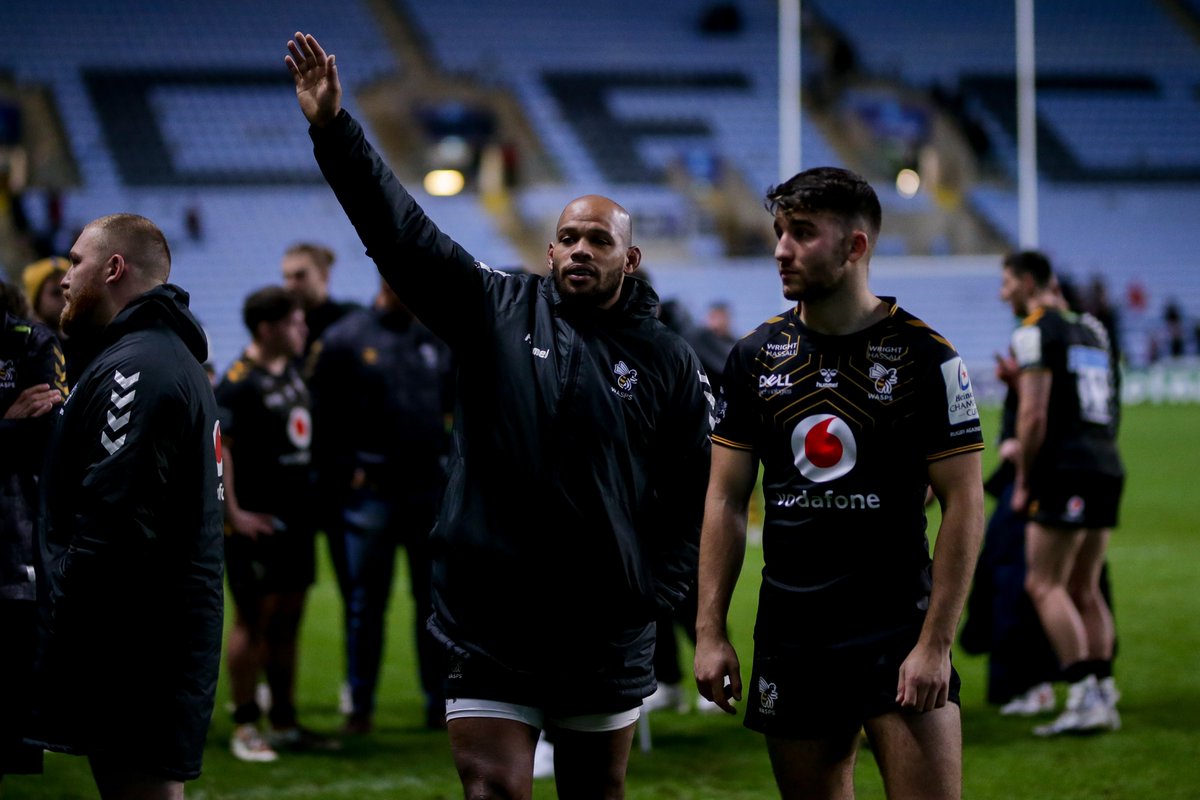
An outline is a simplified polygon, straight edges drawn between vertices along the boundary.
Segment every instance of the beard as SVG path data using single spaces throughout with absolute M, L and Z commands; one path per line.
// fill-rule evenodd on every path
M 619 272 L 606 274 L 597 270 L 593 273 L 593 279 L 587 285 L 581 286 L 573 284 L 564 274 L 563 267 L 556 267 L 553 271 L 553 279 L 560 295 L 565 302 L 575 303 L 599 307 L 604 305 L 617 296 L 621 289 L 623 273 Z
M 97 320 L 97 313 L 100 306 L 101 296 L 99 291 L 86 285 L 80 285 L 70 291 L 71 298 L 65 304 L 60 317 L 60 328 L 67 336 L 76 336 L 99 330 L 105 326 Z

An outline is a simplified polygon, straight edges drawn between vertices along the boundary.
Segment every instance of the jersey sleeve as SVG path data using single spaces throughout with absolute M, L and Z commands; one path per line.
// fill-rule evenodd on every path
M 1011 348 L 1018 366 L 1021 370 L 1046 368 L 1043 330 L 1041 325 L 1026 323 L 1016 329 L 1011 336 Z
M 926 444 L 925 454 L 927 461 L 934 461 L 967 452 L 983 450 L 984 444 L 973 387 L 965 361 L 952 349 L 946 347 L 936 354 L 934 367 L 927 372 L 922 406 L 924 413 L 922 439 Z
M 215 389 L 214 393 L 218 408 L 218 417 L 223 435 L 231 439 L 237 436 L 239 410 L 244 404 L 246 379 L 234 373 L 243 366 L 241 362 L 236 362 Z
M 717 444 L 740 450 L 754 450 L 756 424 L 758 417 L 756 406 L 758 398 L 753 385 L 753 372 L 750 368 L 756 349 L 746 340 L 742 340 L 732 350 L 726 362 L 714 415 L 715 420 L 712 441 Z

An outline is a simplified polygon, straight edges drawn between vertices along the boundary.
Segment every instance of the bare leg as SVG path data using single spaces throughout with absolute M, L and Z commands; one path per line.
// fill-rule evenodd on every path
M 845 738 L 816 740 L 796 740 L 767 737 L 767 746 L 775 778 L 782 800 L 852 800 L 854 793 L 853 775 L 857 752 L 857 732 Z
M 448 732 L 453 756 L 467 800 L 529 800 L 532 794 L 533 757 L 539 730 L 516 720 L 476 717 L 448 720 Z
M 226 650 L 226 656 L 232 699 L 235 707 L 241 707 L 254 702 L 257 677 L 262 665 L 263 653 L 261 636 L 255 627 L 255 621 L 251 617 L 261 619 L 261 610 L 253 609 L 248 616 L 241 608 L 236 608 L 234 622 L 229 634 Z
M 1100 579 L 1110 533 L 1109 529 L 1088 529 L 1085 534 L 1083 543 L 1068 581 L 1069 594 L 1080 614 L 1086 633 L 1088 660 L 1111 660 L 1115 634 L 1111 611 L 1100 589 Z
M 957 704 L 948 703 L 940 708 L 927 712 L 893 712 L 868 720 L 866 727 L 884 782 L 888 800 L 958 800 L 962 794 L 962 751 L 960 710 Z
M 1027 524 L 1027 564 L 1026 589 L 1037 611 L 1046 634 L 1062 666 L 1070 665 L 1088 659 L 1087 635 L 1083 620 L 1068 591 L 1068 580 L 1084 541 L 1084 532 L 1050 528 L 1031 522 Z
M 266 647 L 266 675 L 272 698 L 270 721 L 275 728 L 287 728 L 295 725 L 295 680 L 296 676 L 299 626 L 303 612 L 306 591 L 300 591 L 275 593 L 269 596 L 270 609 L 267 613 L 264 628 Z
M 556 786 L 560 800 L 622 800 L 625 796 L 625 779 L 629 756 L 636 725 L 630 724 L 624 728 L 605 732 L 584 732 L 555 728 L 553 737 Z
M 182 781 L 172 780 L 128 767 L 109 764 L 105 760 L 93 758 L 89 762 L 96 785 L 102 800 L 184 800 L 184 785 Z

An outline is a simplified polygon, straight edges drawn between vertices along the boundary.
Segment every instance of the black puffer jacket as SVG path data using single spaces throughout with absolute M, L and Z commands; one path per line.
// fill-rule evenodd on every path
M 64 399 L 67 393 L 64 358 L 56 337 L 46 326 L 4 314 L 0 316 L 0 331 L 0 600 L 34 601 L 35 597 L 33 566 L 33 533 L 37 494 L 36 476 L 40 473 L 47 442 L 56 415 L 52 413 L 29 419 L 2 419 L 4 415 L 24 390 L 34 385 L 47 384 L 61 392 Z
M 121 757 L 145 770 L 180 779 L 198 776 L 216 688 L 223 618 L 223 516 L 220 494 L 219 430 L 212 388 L 201 366 L 208 348 L 204 334 L 187 308 L 187 294 L 175 286 L 158 286 L 128 304 L 100 334 L 101 353 L 86 367 L 62 411 L 53 436 L 41 492 L 39 597 L 45 610 L 34 739 L 53 750 Z
M 409 308 L 453 349 L 459 371 L 454 446 L 447 494 L 434 535 L 434 632 L 461 654 L 487 657 L 514 671 L 572 679 L 606 697 L 641 698 L 653 690 L 653 621 L 659 608 L 677 602 L 693 581 L 709 460 L 710 396 L 706 379 L 692 350 L 654 318 L 658 299 L 646 283 L 628 278 L 616 307 L 605 311 L 563 303 L 551 278 L 499 273 L 480 263 L 434 225 L 366 141 L 359 125 L 343 111 L 327 128 L 311 130 L 317 161 L 381 272 Z

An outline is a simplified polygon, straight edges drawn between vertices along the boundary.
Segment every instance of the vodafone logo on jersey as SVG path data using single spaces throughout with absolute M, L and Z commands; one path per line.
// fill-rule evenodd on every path
M 833 414 L 819 414 L 804 418 L 798 423 L 793 432 L 791 442 L 796 467 L 805 478 L 820 483 L 831 481 L 849 473 L 856 463 L 857 447 L 853 432 L 846 422 Z
M 289 414 L 287 430 L 290 441 L 299 449 L 307 449 L 311 443 L 312 431 L 311 418 L 308 409 L 301 407 L 293 407 Z
M 219 421 L 215 421 L 213 431 L 213 439 L 216 463 L 217 477 L 222 479 L 223 475 L 223 452 L 220 425 Z

